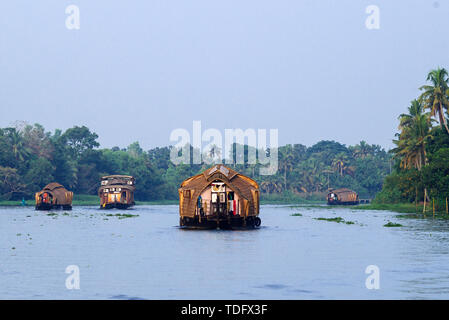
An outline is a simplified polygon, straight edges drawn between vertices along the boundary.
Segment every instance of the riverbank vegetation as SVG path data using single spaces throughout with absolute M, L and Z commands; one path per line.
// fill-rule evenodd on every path
M 136 178 L 136 188 L 135 197 L 137 204 L 154 203 L 177 203 L 179 185 L 183 180 L 200 172 L 210 166 L 204 163 L 190 165 L 186 164 L 174 165 L 170 160 L 171 147 L 158 147 L 144 152 L 137 141 L 124 148 L 99 148 L 98 135 L 85 126 L 76 126 L 65 131 L 57 130 L 48 133 L 42 125 L 19 123 L 11 127 L 0 129 L 0 200 L 0 204 L 16 203 L 24 198 L 32 201 L 35 192 L 51 182 L 58 182 L 75 193 L 73 205 L 85 205 L 98 204 L 97 193 L 101 176 L 112 174 L 122 174 L 131 175 Z M 259 175 L 260 164 L 248 164 L 248 147 L 244 145 L 245 155 L 244 164 L 230 165 L 236 170 L 255 179 L 261 185 L 261 203 L 313 203 L 324 201 L 328 187 L 348 187 L 358 191 L 362 197 L 372 197 L 381 189 L 383 178 L 390 173 L 391 156 L 378 145 L 370 145 L 363 141 L 354 146 L 347 146 L 334 141 L 321 141 L 310 147 L 299 144 L 281 146 L 278 150 L 279 164 L 276 174 L 268 176 Z
M 419 210 L 446 212 L 446 200 L 449 196 L 449 129 L 448 125 L 449 89 L 448 71 L 438 67 L 427 75 L 427 83 L 422 86 L 416 99 L 411 102 L 407 112 L 399 116 L 398 132 L 394 140 L 395 148 L 388 153 L 378 145 L 371 145 L 363 141 L 352 147 L 333 141 L 321 141 L 309 147 L 299 144 L 285 145 L 278 148 L 279 161 L 277 173 L 267 176 L 259 175 L 260 164 L 248 164 L 248 146 L 242 147 L 245 151 L 243 164 L 231 165 L 235 170 L 256 180 L 261 187 L 261 203 L 286 203 L 311 204 L 324 201 L 328 188 L 346 187 L 355 190 L 361 198 L 376 198 L 373 204 L 363 208 L 378 210 L 386 209 L 402 212 L 415 212 Z M 17 204 L 22 198 L 32 200 L 34 193 L 50 182 L 57 181 L 75 193 L 73 205 L 98 205 L 97 192 L 101 175 L 122 174 L 133 175 L 137 181 L 135 197 L 137 204 L 166 204 L 177 203 L 179 185 L 185 179 L 201 172 L 211 165 L 205 164 L 173 164 L 170 160 L 171 146 L 154 148 L 144 152 L 137 141 L 124 148 L 100 148 L 97 134 L 84 126 L 76 126 L 65 131 L 57 130 L 49 132 L 39 124 L 18 123 L 11 127 L 0 129 L 0 205 Z M 237 159 L 235 143 L 233 158 Z M 196 151 L 190 146 L 192 156 Z
M 432 211 L 443 212 L 447 210 L 447 199 L 449 195 L 449 129 L 447 123 L 449 100 L 449 81 L 447 69 L 438 68 L 428 73 L 427 83 L 420 88 L 420 95 L 408 106 L 408 112 L 400 115 L 398 129 L 394 143 L 396 147 L 391 152 L 395 161 L 393 173 L 386 177 L 382 190 L 375 198 L 375 205 L 390 204 L 408 204 L 411 212 L 416 212 L 418 207 L 423 211 Z

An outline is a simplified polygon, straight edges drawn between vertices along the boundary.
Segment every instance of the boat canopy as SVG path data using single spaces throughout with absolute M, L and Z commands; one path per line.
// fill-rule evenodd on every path
M 182 182 L 179 189 L 180 205 L 180 209 L 179 207 L 181 217 L 185 216 L 190 217 L 194 216 L 199 197 L 203 191 L 213 183 L 222 182 L 230 189 L 239 195 L 242 200 L 242 211 L 245 216 L 254 216 L 259 214 L 259 187 L 256 181 L 235 171 L 232 169 L 221 164 L 218 164 L 193 177 L 189 178 Z
M 53 199 L 53 204 L 64 205 L 71 205 L 73 197 L 73 192 L 69 191 L 66 189 L 60 184 L 56 182 L 54 182 L 45 186 L 41 191 L 37 192 L 35 196 L 36 200 L 36 204 L 40 203 L 40 197 L 45 193 L 50 194 Z

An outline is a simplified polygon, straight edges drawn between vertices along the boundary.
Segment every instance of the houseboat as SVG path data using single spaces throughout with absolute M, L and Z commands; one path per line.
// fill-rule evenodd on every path
M 358 205 L 359 203 L 359 198 L 357 193 L 356 192 L 346 188 L 342 188 L 340 189 L 330 190 L 327 197 L 327 201 L 329 205 Z
M 35 208 L 37 210 L 49 210 L 56 209 L 71 210 L 72 208 L 73 192 L 66 190 L 60 183 L 53 182 L 44 187 L 43 189 L 35 194 L 35 199 L 36 203 Z
M 223 165 L 219 164 L 208 169 L 203 172 L 184 181 L 179 189 L 179 199 L 180 227 L 187 227 L 212 228 L 255 228 L 261 226 L 261 219 L 258 217 L 260 204 L 259 199 L 259 186 L 255 181 Z
M 122 209 L 126 209 L 134 205 L 135 180 L 132 176 L 120 175 L 111 175 L 102 177 L 101 181 L 101 185 L 98 191 L 98 194 L 100 198 L 100 209 L 110 209 L 115 208 Z

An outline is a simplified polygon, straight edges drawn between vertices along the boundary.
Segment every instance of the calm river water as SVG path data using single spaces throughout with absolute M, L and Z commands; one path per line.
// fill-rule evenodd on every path
M 403 219 L 395 217 L 395 213 L 383 211 L 366 211 L 337 208 L 275 206 L 261 206 L 262 228 L 250 231 L 186 230 L 178 229 L 178 206 L 140 206 L 125 212 L 139 216 L 128 218 L 107 215 L 125 211 L 103 211 L 93 207 L 75 207 L 71 212 L 55 211 L 56 216 L 37 211 L 30 207 L 0 208 L 0 299 L 338 299 L 449 299 L 449 221 L 426 219 Z M 78 265 L 80 272 L 80 290 L 67 290 L 65 283 L 68 276 L 64 271 L 68 265 Z M 365 268 L 370 265 L 377 265 L 380 271 L 380 290 L 367 290 Z M 314 219 L 340 217 L 355 224 L 348 224 Z M 382 226 L 389 221 L 402 223 L 403 227 L 389 228 Z M 298 212 L 303 216 L 291 216 Z

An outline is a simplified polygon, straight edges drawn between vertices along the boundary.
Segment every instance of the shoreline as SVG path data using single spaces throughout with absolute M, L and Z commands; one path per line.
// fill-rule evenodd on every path
M 314 202 L 300 203 L 291 201 L 291 202 L 287 201 L 281 202 L 283 201 L 261 201 L 260 205 L 290 205 L 313 206 L 317 206 L 322 205 L 320 206 L 327 204 L 324 202 Z M 154 201 L 136 201 L 135 206 L 152 205 L 178 205 L 180 200 L 156 200 Z M 72 207 L 87 206 L 100 206 L 99 201 L 75 201 L 72 203 Z M 22 207 L 21 201 L 0 201 L 0 207 Z M 25 206 L 26 207 L 34 207 L 35 205 L 33 201 L 29 200 Z
M 412 217 L 422 217 L 433 216 L 433 209 L 431 206 L 427 206 L 426 213 L 423 215 L 423 207 L 422 203 L 417 206 L 413 203 L 380 204 L 376 203 L 343 206 L 334 206 L 326 205 L 326 201 L 322 201 L 303 199 L 261 199 L 260 204 L 263 205 L 283 205 L 314 208 L 313 207 L 324 209 L 332 209 L 345 208 L 360 211 L 372 211 L 376 210 L 383 211 L 390 211 Z M 73 207 L 88 206 L 101 206 L 97 196 L 89 195 L 81 195 L 75 198 L 72 204 Z M 136 201 L 135 206 L 154 205 L 179 205 L 179 200 L 154 200 L 152 201 Z M 0 207 L 23 207 L 21 201 L 17 200 L 4 200 L 0 202 Z M 446 209 L 436 208 L 435 213 L 435 217 L 449 218 L 449 214 L 446 213 Z M 34 207 L 35 205 L 33 199 L 27 199 L 25 207 Z
M 335 206 L 327 206 L 325 201 L 281 201 L 261 200 L 261 205 L 286 205 L 306 207 L 316 207 L 332 209 L 343 208 L 348 208 L 356 210 L 385 210 L 403 213 L 415 213 L 417 212 L 414 204 L 365 204 L 345 206 L 343 205 Z M 153 201 L 136 201 L 135 206 L 150 205 L 175 205 L 179 204 L 179 200 L 155 200 Z M 100 206 L 99 200 L 74 200 L 71 206 Z M 6 200 L 8 201 L 0 201 L 0 206 L 18 207 L 23 206 L 21 201 Z M 30 207 L 35 205 L 33 200 L 26 200 L 26 207 Z M 418 208 L 418 212 L 422 212 L 423 206 L 419 204 Z M 427 213 L 433 210 L 427 208 Z
M 322 205 L 327 203 L 323 200 L 316 200 L 306 199 L 298 197 L 284 197 L 280 196 L 271 197 L 270 195 L 268 199 L 261 196 L 260 203 L 262 205 Z M 98 196 L 94 195 L 75 195 L 72 203 L 72 207 L 81 206 L 100 206 L 100 200 Z M 136 206 L 147 205 L 175 205 L 179 204 L 179 199 L 171 200 L 164 199 L 164 200 L 136 201 Z M 18 206 L 18 207 L 22 206 L 21 200 L 0 200 L 0 206 L 5 206 L 11 207 Z M 35 206 L 35 199 L 25 199 L 27 207 Z

